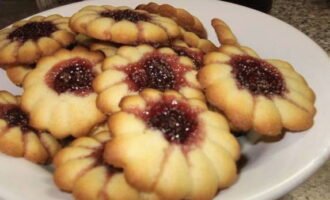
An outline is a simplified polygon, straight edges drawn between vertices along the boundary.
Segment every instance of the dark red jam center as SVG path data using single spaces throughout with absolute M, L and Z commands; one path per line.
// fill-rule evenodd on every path
M 162 102 L 158 102 L 148 108 L 143 112 L 142 117 L 150 127 L 160 130 L 168 141 L 172 143 L 187 145 L 191 144 L 192 142 L 196 140 L 198 134 L 197 127 L 198 129 L 197 115 L 197 111 L 193 110 L 186 103 L 180 102 L 174 99 L 167 99 Z
M 142 13 L 127 9 L 123 10 L 108 10 L 101 13 L 101 16 L 106 17 L 112 18 L 116 21 L 127 20 L 135 23 L 139 21 L 148 21 L 150 20 L 150 16 L 146 14 Z
M 169 55 L 165 55 L 157 53 L 146 55 L 146 56 L 138 62 L 131 64 L 123 69 L 128 76 L 128 80 L 131 90 L 140 91 L 145 88 L 150 88 L 157 89 L 163 91 L 167 89 L 173 89 L 178 90 L 182 85 L 187 84 L 183 76 L 185 72 L 189 70 L 189 68 L 185 66 L 180 64 L 177 56 Z
M 93 91 L 92 84 L 93 79 L 95 78 L 95 74 L 92 70 L 92 64 L 88 60 L 80 58 L 69 59 L 58 64 L 47 74 L 46 79 L 47 84 L 52 88 L 59 94 L 67 92 L 73 93 L 79 96 L 83 96 L 88 94 Z
M 171 69 L 166 61 L 160 58 L 148 58 L 144 63 L 144 67 L 138 70 L 134 71 L 129 75 L 131 80 L 140 88 L 151 88 L 158 89 L 163 91 L 166 89 L 171 89 L 174 87 L 175 77 L 172 70 Z
M 193 51 L 186 47 L 177 46 L 173 46 L 172 49 L 180 56 L 184 56 L 188 57 L 192 60 L 198 70 L 199 69 L 203 66 L 203 56 L 204 56 L 203 52 Z
M 156 128 L 162 132 L 167 140 L 171 142 L 178 143 L 185 143 L 188 139 L 191 134 L 196 128 L 197 124 L 195 120 L 191 119 L 189 115 L 185 111 L 178 109 L 174 107 L 168 107 L 163 105 L 160 105 L 151 110 L 151 112 L 153 115 L 148 122 L 149 126 Z
M 48 37 L 54 32 L 57 30 L 56 26 L 51 22 L 31 22 L 19 27 L 9 34 L 8 37 L 9 39 L 17 41 L 24 42 L 30 39 L 35 40 L 37 40 L 42 37 Z
M 29 119 L 28 115 L 24 112 L 18 107 L 14 105 L 9 105 L 1 106 L 0 104 L 0 118 L 6 121 L 7 122 L 9 127 L 16 127 L 14 126 L 20 127 L 20 129 L 24 132 L 31 131 L 35 131 L 33 128 L 28 125 L 29 123 Z
M 268 97 L 275 95 L 282 95 L 285 90 L 285 84 L 283 79 L 279 71 L 274 67 L 270 64 L 260 59 L 255 58 L 250 56 L 236 56 L 231 59 L 229 63 L 233 68 L 232 73 L 234 74 L 239 86 L 239 87 L 247 89 L 254 95 L 264 95 Z

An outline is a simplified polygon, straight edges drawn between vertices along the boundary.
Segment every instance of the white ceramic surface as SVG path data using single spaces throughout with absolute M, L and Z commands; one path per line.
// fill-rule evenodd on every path
M 218 44 L 213 30 L 209 21 L 214 17 L 220 18 L 227 22 L 239 39 L 240 43 L 253 48 L 264 58 L 275 58 L 289 61 L 306 79 L 317 95 L 316 107 L 318 111 L 315 117 L 315 124 L 310 130 L 300 133 L 293 133 L 287 132 L 285 136 L 281 141 L 274 143 L 260 143 L 256 145 L 251 145 L 242 140 L 243 155 L 249 160 L 241 172 L 238 182 L 228 189 L 220 192 L 215 200 L 252 200 L 275 199 L 281 196 L 301 183 L 320 167 L 329 156 L 330 150 L 330 128 L 329 124 L 330 114 L 330 95 L 329 91 L 330 83 L 330 60 L 324 51 L 305 35 L 285 23 L 265 14 L 240 6 L 214 0 L 156 0 L 160 3 L 169 3 L 175 6 L 185 8 L 200 18 L 208 30 L 210 39 Z M 52 182 L 52 177 L 49 170 L 28 162 L 23 159 L 16 159 L 0 154 L 0 197 L 9 200 L 72 200 L 71 195 L 59 191 Z M 86 5 L 96 4 L 128 5 L 134 7 L 146 0 L 91 0 L 57 8 L 41 13 L 43 15 L 58 13 L 65 16 L 69 16 L 80 8 Z M 19 94 L 21 90 L 12 85 L 6 77 L 4 72 L 0 70 L 0 88 Z

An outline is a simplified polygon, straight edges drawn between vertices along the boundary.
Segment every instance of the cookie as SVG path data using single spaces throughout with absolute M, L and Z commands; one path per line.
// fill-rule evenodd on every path
M 78 46 L 83 45 L 90 49 L 92 51 L 98 51 L 104 54 L 105 57 L 114 55 L 117 49 L 117 46 L 113 44 L 94 40 L 94 39 L 80 37 L 78 36 L 75 43 L 73 43 L 66 47 L 66 49 L 71 50 Z M 23 81 L 27 74 L 33 70 L 36 66 L 36 62 L 32 64 L 26 65 L 8 65 L 4 67 L 3 67 L 10 81 L 11 81 L 16 85 L 20 87 L 21 86 L 22 86 Z
M 87 137 L 82 137 L 75 140 L 67 147 L 62 149 L 56 156 L 53 163 L 55 167 L 54 180 L 55 184 L 62 190 L 69 192 L 72 192 L 76 200 L 92 200 L 97 199 L 101 196 L 107 197 L 107 199 L 124 200 L 160 200 L 156 195 L 139 192 L 138 190 L 128 184 L 120 168 L 116 168 L 104 162 L 103 157 L 104 147 L 107 141 L 109 141 L 111 137 L 109 132 L 105 130 L 101 131 L 97 131 L 93 136 Z
M 230 186 L 236 179 L 236 161 L 240 155 L 239 145 L 235 137 L 230 134 L 228 123 L 222 115 L 208 110 L 205 103 L 196 99 L 187 99 L 175 91 L 169 90 L 162 92 L 152 89 L 144 89 L 140 94 L 125 97 L 120 104 L 121 111 L 111 115 L 108 121 L 108 125 L 113 137 L 106 145 L 104 155 L 106 162 L 122 169 L 128 183 L 140 190 L 155 193 L 162 199 L 188 199 L 193 200 L 212 199 L 218 190 Z
M 106 117 L 101 113 L 96 106 L 96 99 L 97 95 L 92 88 L 92 82 L 96 76 L 101 72 L 101 64 L 103 60 L 103 55 L 98 52 L 92 52 L 82 47 L 77 46 L 73 50 L 61 49 L 51 56 L 43 57 L 37 64 L 36 68 L 27 75 L 23 83 L 24 91 L 22 97 L 22 107 L 30 116 L 30 123 L 32 126 L 42 130 L 47 130 L 55 137 L 61 139 L 70 136 L 79 137 L 85 135 L 96 125 L 103 121 Z
M 204 67 L 198 72 L 198 79 L 205 91 L 207 100 L 225 114 L 235 129 L 241 131 L 254 131 L 260 134 L 273 136 L 281 134 L 283 130 L 298 131 L 302 131 L 310 128 L 313 124 L 313 120 L 316 110 L 314 105 L 315 97 L 313 90 L 308 85 L 305 79 L 287 62 L 281 60 L 260 58 L 256 52 L 250 48 L 237 45 L 225 45 L 220 46 L 219 51 L 207 54 L 204 58 Z
M 199 19 L 191 14 L 186 10 L 180 8 L 176 8 L 171 5 L 167 4 L 158 5 L 157 3 L 151 2 L 147 4 L 141 4 L 136 7 L 136 9 L 149 11 L 147 12 L 158 14 L 165 17 L 173 19 L 174 21 L 187 31 L 192 32 L 199 36 L 199 37 L 204 39 L 207 38 L 207 33 L 203 25 Z
M 140 45 L 136 47 L 125 46 L 118 49 L 116 55 L 106 58 L 103 64 L 103 72 L 97 76 L 93 83 L 93 86 L 95 90 L 99 95 L 97 99 L 97 105 L 104 113 L 112 113 L 119 110 L 119 101 L 125 96 L 136 93 L 145 88 L 153 88 L 163 91 L 167 89 L 172 89 L 177 90 L 185 96 L 191 98 L 205 99 L 196 77 L 197 72 L 193 63 L 187 56 L 179 56 L 170 48 L 161 48 L 157 49 L 147 45 Z
M 0 65 L 11 65 L 32 64 L 34 63 L 43 56 L 49 55 L 61 48 L 69 45 L 75 41 L 75 35 L 68 26 L 68 19 L 59 15 L 51 15 L 46 17 L 41 16 L 37 16 L 24 20 L 18 21 L 9 28 L 4 29 L 0 31 Z
M 37 130 L 29 125 L 29 118 L 28 114 L 21 109 L 19 105 L 20 101 L 19 97 L 14 96 L 8 92 L 4 91 L 0 91 L 0 151 L 8 155 L 16 157 L 23 157 L 28 160 L 32 162 L 40 164 L 44 164 L 51 160 L 57 152 L 61 147 L 57 140 L 48 133 L 46 132 Z
M 116 7 L 108 5 L 102 6 L 86 6 L 72 16 L 70 20 L 70 27 L 75 31 L 97 39 L 123 44 L 159 43 L 163 44 L 181 36 L 181 33 L 178 25 L 173 20 L 141 10 L 134 10 L 124 6 Z

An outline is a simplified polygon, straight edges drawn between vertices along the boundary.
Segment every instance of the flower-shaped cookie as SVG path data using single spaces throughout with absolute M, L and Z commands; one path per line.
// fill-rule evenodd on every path
M 145 10 L 151 13 L 159 14 L 159 15 L 173 19 L 173 20 L 186 30 L 190 32 L 192 32 L 199 36 L 201 38 L 207 38 L 207 33 L 203 25 L 198 18 L 194 16 L 187 11 L 183 9 L 179 8 L 176 8 L 171 5 L 167 4 L 162 4 L 160 5 L 153 2 L 151 2 L 147 4 L 141 4 L 136 7 L 136 9 Z
M 236 179 L 236 161 L 240 154 L 239 145 L 235 138 L 230 134 L 228 123 L 222 115 L 208 110 L 205 103 L 196 99 L 187 99 L 175 91 L 169 89 L 163 93 L 153 89 L 145 89 L 138 95 L 125 97 L 120 104 L 122 110 L 110 116 L 108 123 L 113 138 L 106 145 L 104 157 L 107 162 L 117 167 L 121 167 L 129 184 L 143 191 L 155 192 L 162 199 L 188 199 L 193 200 L 212 199 L 219 189 L 230 186 Z
M 26 65 L 15 65 L 5 66 L 4 68 L 8 77 L 15 85 L 20 86 L 21 86 L 27 74 L 33 70 L 36 66 L 35 62 L 34 64 Z M 92 41 L 87 45 L 85 44 L 91 51 L 98 51 L 104 54 L 105 57 L 115 55 L 117 49 L 118 49 L 117 45 L 109 43 Z M 185 55 L 189 57 L 194 61 L 193 59 L 194 59 L 200 63 L 200 54 L 198 54 L 195 49 L 195 51 L 188 51 Z M 72 49 L 75 47 L 79 45 L 79 43 L 71 45 L 66 48 L 68 49 Z
M 98 127 L 89 134 L 89 137 L 81 137 L 76 139 L 69 145 L 57 153 L 53 161 L 55 167 L 55 171 L 53 179 L 56 184 L 60 189 L 68 192 L 72 192 L 77 200 L 94 200 L 101 196 L 106 196 L 110 199 L 119 200 L 161 200 L 156 194 L 152 193 L 141 192 L 136 189 L 127 183 L 122 170 L 106 163 L 103 158 L 105 144 L 111 139 L 107 126 L 102 126 Z
M 82 40 L 84 39 L 80 39 L 77 43 L 73 43 L 65 48 L 73 50 L 72 49 L 77 46 L 82 45 L 86 46 L 86 48 L 88 48 L 92 51 L 98 51 L 104 54 L 105 57 L 115 55 L 117 48 L 118 50 L 118 45 L 110 43 L 102 42 L 91 39 L 87 41 L 89 39 Z M 36 63 L 32 64 L 26 65 L 10 65 L 3 67 L 6 71 L 8 77 L 15 85 L 20 86 L 22 85 L 23 81 L 27 74 L 33 70 L 36 66 Z M 192 60 L 194 58 L 198 59 L 199 58 L 197 53 L 190 53 L 188 52 L 186 56 L 187 56 L 191 55 Z
M 172 89 L 177 90 L 185 96 L 191 98 L 204 99 L 204 96 L 200 89 L 200 87 L 196 77 L 197 72 L 193 63 L 187 56 L 178 56 L 171 48 L 162 48 L 156 49 L 147 45 L 140 45 L 136 47 L 125 46 L 118 49 L 116 55 L 105 59 L 103 66 L 103 72 L 97 76 L 93 84 L 94 88 L 99 95 L 97 101 L 98 106 L 104 113 L 111 113 L 119 110 L 118 102 L 125 96 L 136 93 L 145 88 L 151 88 L 163 91 L 166 89 Z
M 110 140 L 110 133 L 107 131 L 100 131 L 89 137 L 82 137 L 75 140 L 67 147 L 58 152 L 54 159 L 53 163 L 56 169 L 54 175 L 54 181 L 59 188 L 72 193 L 77 200 L 93 200 L 98 199 L 102 196 L 106 196 L 107 199 L 124 200 L 141 200 L 139 192 L 127 183 L 121 169 L 112 166 L 107 164 L 103 161 L 103 156 L 104 146 L 107 141 Z
M 69 45 L 75 41 L 75 35 L 68 26 L 68 19 L 59 15 L 51 15 L 46 17 L 40 16 L 36 16 L 29 19 L 16 22 L 12 27 L 4 29 L 0 31 L 0 65 L 17 64 L 30 64 L 34 63 L 43 56 L 53 54 L 56 50 Z
M 316 110 L 314 106 L 315 96 L 312 90 L 308 85 L 304 78 L 288 63 L 284 61 L 272 59 L 261 59 L 251 48 L 239 46 L 236 41 L 237 45 L 231 45 L 225 44 L 220 47 L 218 52 L 214 52 L 207 54 L 204 58 L 204 67 L 198 72 L 198 79 L 205 90 L 208 101 L 219 109 L 224 112 L 235 129 L 242 131 L 247 131 L 252 130 L 261 134 L 268 135 L 277 135 L 281 133 L 284 128 L 293 131 L 300 131 L 305 130 L 311 127 Z M 216 25 L 222 22 L 215 19 L 213 24 L 217 31 L 223 31 L 228 34 L 218 34 L 218 36 L 227 38 L 219 41 L 228 41 L 235 44 L 235 40 L 227 26 L 221 26 L 222 30 Z
M 18 157 L 23 157 L 30 161 L 41 164 L 44 164 L 52 159 L 53 157 L 61 147 L 56 139 L 48 133 L 36 130 L 28 125 L 29 121 L 29 116 L 19 107 L 19 103 L 20 99 L 5 91 L 0 91 L 0 151 L 5 153 L 11 156 Z
M 71 135 L 77 137 L 85 135 L 96 125 L 103 121 L 106 117 L 96 108 L 96 99 L 97 95 L 92 88 L 92 82 L 97 75 L 101 70 L 101 62 L 104 60 L 102 54 L 98 52 L 91 52 L 79 46 L 71 50 L 61 49 L 51 56 L 43 57 L 37 64 L 36 68 L 27 75 L 23 83 L 24 91 L 22 97 L 22 107 L 30 116 L 30 124 L 35 127 L 41 130 L 47 130 L 57 138 L 64 138 Z
M 77 46 L 81 45 L 87 47 L 85 48 L 89 48 L 94 51 L 99 51 L 103 53 L 105 55 L 113 55 L 115 51 L 115 47 L 112 45 L 106 46 L 106 43 L 99 42 L 95 42 L 95 40 L 87 37 L 85 37 L 80 34 L 75 37 L 75 42 L 74 42 L 64 48 L 71 50 Z M 36 64 L 39 59 L 38 60 L 37 58 L 36 63 L 29 64 L 13 65 L 6 65 L 3 67 L 6 72 L 8 77 L 14 84 L 18 86 L 22 86 L 24 79 L 28 73 L 32 71 L 36 66 Z
M 102 6 L 86 6 L 72 16 L 70 20 L 70 26 L 74 31 L 85 34 L 91 37 L 102 40 L 125 44 L 155 43 L 167 43 L 171 40 L 179 37 L 181 34 L 179 26 L 171 19 L 167 18 L 141 10 L 134 10 L 127 7 L 116 7 L 108 5 Z

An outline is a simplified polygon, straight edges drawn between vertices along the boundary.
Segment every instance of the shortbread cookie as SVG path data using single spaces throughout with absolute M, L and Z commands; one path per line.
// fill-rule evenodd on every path
M 128 7 L 120 6 L 122 7 L 116 7 L 108 5 L 102 6 L 86 6 L 72 16 L 70 20 L 70 27 L 75 31 L 97 39 L 124 44 L 156 43 L 167 43 L 171 40 L 180 37 L 181 32 L 179 26 L 171 19 L 167 18 L 141 10 L 134 10 Z
M 121 101 L 121 111 L 111 115 L 108 121 L 108 125 L 113 137 L 106 145 L 104 157 L 107 162 L 117 167 L 121 167 L 129 184 L 143 191 L 153 192 L 159 195 L 161 199 L 173 199 L 178 200 L 182 199 L 199 200 L 203 199 L 207 200 L 213 198 L 218 190 L 230 186 L 236 179 L 236 161 L 240 156 L 239 144 L 229 131 L 228 123 L 222 115 L 209 111 L 205 103 L 196 99 L 187 99 L 175 91 L 169 89 L 163 93 L 153 89 L 145 89 L 140 94 L 126 97 Z
M 73 142 L 58 152 L 53 161 L 53 164 L 55 168 L 54 179 L 55 183 L 60 189 L 71 192 L 73 191 L 75 184 L 82 176 L 90 170 L 97 167 L 102 165 L 102 156 L 104 145 L 110 138 L 110 133 L 107 131 L 100 131 L 89 137 L 86 136 L 73 140 Z M 104 179 L 108 175 L 104 174 Z
M 201 38 L 207 38 L 207 33 L 203 25 L 199 19 L 191 14 L 187 11 L 185 10 L 180 8 L 176 8 L 171 5 L 167 4 L 164 4 L 160 5 L 153 2 L 151 2 L 147 4 L 141 4 L 136 7 L 136 9 L 145 10 L 151 13 L 159 14 L 159 15 L 173 19 L 173 20 L 186 30 L 190 32 L 192 32 L 199 36 Z
M 20 99 L 5 91 L 0 91 L 0 151 L 14 157 L 23 157 L 26 159 L 35 163 L 44 164 L 51 160 L 53 157 L 61 147 L 56 139 L 47 132 L 39 131 L 29 126 L 29 115 L 20 108 L 19 103 Z
M 55 138 L 64 138 L 71 135 L 75 137 L 79 137 L 85 135 L 96 125 L 104 120 L 105 116 L 96 108 L 96 99 L 97 95 L 92 88 L 92 82 L 97 75 L 101 70 L 101 62 L 104 60 L 102 54 L 98 52 L 91 52 L 82 47 L 75 47 L 72 51 L 61 49 L 51 56 L 43 57 L 37 64 L 36 68 L 28 74 L 23 83 L 24 91 L 22 97 L 22 107 L 30 116 L 30 123 L 32 126 L 42 130 L 47 130 L 53 134 Z
M 75 41 L 75 35 L 68 26 L 68 18 L 57 15 L 51 15 L 47 17 L 39 16 L 33 17 L 27 20 L 18 21 L 9 28 L 4 29 L 0 31 L 0 65 L 7 65 L 30 64 L 34 63 L 43 56 L 53 54 L 56 50 L 69 45 Z
M 85 39 L 85 41 L 81 41 L 71 44 L 65 48 L 71 50 L 77 46 L 82 45 L 80 44 L 86 45 L 86 47 L 93 51 L 98 51 L 104 54 L 105 57 L 111 56 L 115 54 L 117 49 L 118 49 L 118 45 L 113 44 L 94 40 Z M 6 72 L 8 77 L 15 85 L 20 86 L 22 85 L 23 81 L 27 74 L 33 70 L 36 66 L 36 62 L 32 64 L 28 65 L 15 65 L 5 66 L 4 68 Z M 189 53 L 192 55 L 196 55 L 196 52 L 195 54 Z
M 10 81 L 12 81 L 15 85 L 20 86 L 22 85 L 23 81 L 27 74 L 33 70 L 35 68 L 36 64 L 32 64 L 28 65 L 20 65 L 10 66 L 4 67 L 5 70 L 8 77 Z
M 310 128 L 313 124 L 313 120 L 316 110 L 314 106 L 315 97 L 314 93 L 305 80 L 290 64 L 284 61 L 272 59 L 262 59 L 250 48 L 237 45 L 222 45 L 217 52 L 208 53 L 204 58 L 205 66 L 198 72 L 198 79 L 204 88 L 208 101 L 220 110 L 223 111 L 235 129 L 241 131 L 247 131 L 251 130 L 263 135 L 280 135 L 283 129 L 287 129 L 293 131 L 301 131 Z
M 140 192 L 128 184 L 120 168 L 116 168 L 104 162 L 103 157 L 104 146 L 106 142 L 110 140 L 110 133 L 107 131 L 101 131 L 96 133 L 91 137 L 82 137 L 75 140 L 67 147 L 61 150 L 56 156 L 53 163 L 55 167 L 54 181 L 60 189 L 68 192 L 72 192 L 76 200 L 93 200 L 98 199 L 102 196 L 106 196 L 107 199 L 122 200 L 161 200 L 155 195 Z M 144 198 L 146 197 L 154 197 L 152 198 Z
M 109 131 L 102 126 L 93 132 L 90 137 L 82 137 L 75 140 L 68 146 L 57 153 L 53 163 L 55 167 L 54 181 L 58 187 L 62 190 L 73 193 L 76 200 L 94 200 L 101 196 L 105 196 L 110 199 L 119 200 L 161 200 L 157 194 L 139 191 L 127 183 L 121 168 L 117 168 L 106 163 L 103 158 L 104 146 L 111 138 Z
M 205 99 L 196 77 L 197 72 L 193 63 L 187 56 L 178 56 L 171 48 L 162 48 L 156 49 L 147 45 L 141 45 L 136 47 L 125 46 L 118 49 L 116 55 L 105 59 L 103 66 L 103 72 L 97 76 L 93 84 L 94 88 L 99 95 L 97 101 L 98 106 L 104 113 L 111 113 L 119 110 L 119 101 L 125 96 L 136 93 L 145 88 L 153 88 L 163 91 L 167 89 L 173 89 L 178 91 L 187 97 L 192 98 Z

